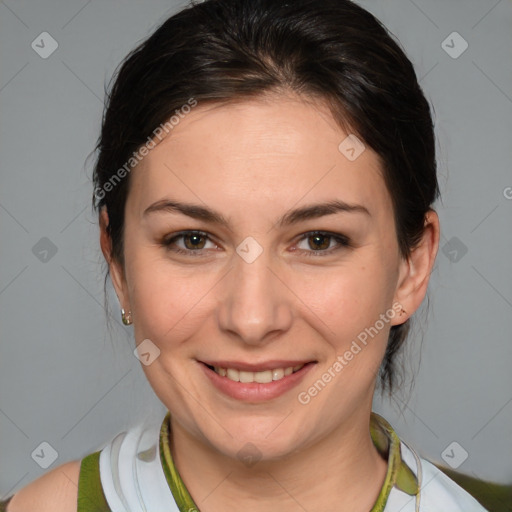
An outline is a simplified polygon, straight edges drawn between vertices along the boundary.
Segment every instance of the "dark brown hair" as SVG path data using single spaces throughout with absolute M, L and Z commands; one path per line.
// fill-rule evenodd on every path
M 112 242 L 112 256 L 123 265 L 123 240 L 124 212 L 130 181 L 129 173 L 110 187 L 114 175 L 153 134 L 157 127 L 165 123 L 193 98 L 197 103 L 237 101 L 271 92 L 290 92 L 324 101 L 341 127 L 355 134 L 380 157 L 384 179 L 392 199 L 398 243 L 402 257 L 407 258 L 423 235 L 425 215 L 439 195 L 436 168 L 434 129 L 429 105 L 419 85 L 413 66 L 393 37 L 373 15 L 349 0 L 207 0 L 189 6 L 168 19 L 126 57 L 114 74 L 113 83 L 105 105 L 101 132 L 96 148 L 98 155 L 93 174 L 94 186 L 93 207 L 98 211 L 105 206 L 109 216 L 108 232 Z M 392 327 L 380 374 L 382 389 L 393 389 L 395 378 L 395 356 L 407 337 L 410 325 L 409 319 L 404 324 Z

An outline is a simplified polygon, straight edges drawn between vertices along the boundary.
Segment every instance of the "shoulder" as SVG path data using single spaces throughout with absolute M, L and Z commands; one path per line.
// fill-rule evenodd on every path
M 400 446 L 400 455 L 403 462 L 412 472 L 416 478 L 415 490 L 398 492 L 395 486 L 390 495 L 388 502 L 389 507 L 384 510 L 403 510 L 403 512 L 415 511 L 426 512 L 487 512 L 483 506 L 462 487 L 427 459 L 419 455 L 414 448 L 401 441 Z M 412 494 L 416 494 L 416 499 L 411 500 Z
M 449 510 L 455 512 L 486 512 L 486 509 L 473 497 L 453 480 L 428 460 L 421 458 L 422 473 L 421 500 L 422 510 L 438 510 L 440 506 L 444 510 Z
M 78 489 L 81 461 L 76 460 L 61 465 L 46 473 L 29 484 L 16 493 L 14 495 L 7 507 L 7 512 L 28 512 L 32 511 L 43 512 L 77 512 Z

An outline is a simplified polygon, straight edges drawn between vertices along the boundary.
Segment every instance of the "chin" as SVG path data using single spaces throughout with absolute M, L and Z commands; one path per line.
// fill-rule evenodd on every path
M 208 440 L 219 451 L 228 457 L 240 460 L 247 458 L 270 462 L 283 459 L 297 451 L 298 447 L 305 444 L 305 429 L 286 424 L 285 416 L 279 418 L 271 417 L 255 419 L 254 417 L 243 417 L 238 420 L 232 417 L 229 421 L 221 422 L 225 429 L 221 438 L 215 437 Z

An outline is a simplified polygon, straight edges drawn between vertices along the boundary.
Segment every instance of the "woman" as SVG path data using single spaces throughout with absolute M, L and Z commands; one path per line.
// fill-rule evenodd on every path
M 153 390 L 169 411 L 160 425 L 140 426 L 118 436 L 102 450 L 57 468 L 16 494 L 7 506 L 7 511 L 217 511 L 242 508 L 253 511 L 484 511 L 470 495 L 399 439 L 386 420 L 370 411 L 376 383 L 392 392 L 395 379 L 395 357 L 406 338 L 410 318 L 423 301 L 439 244 L 439 220 L 432 206 L 439 195 L 431 114 L 410 62 L 374 16 L 347 0 L 209 0 L 176 13 L 128 56 L 116 76 L 103 121 L 94 176 L 94 205 L 99 213 L 100 242 L 119 301 L 124 324 L 133 325 L 138 357 Z

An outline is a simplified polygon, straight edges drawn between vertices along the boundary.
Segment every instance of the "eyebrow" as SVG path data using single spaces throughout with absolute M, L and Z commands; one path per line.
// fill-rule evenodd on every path
M 350 204 L 340 200 L 334 200 L 327 202 L 308 205 L 289 211 L 276 221 L 276 226 L 281 227 L 292 225 L 306 220 L 313 219 L 342 212 L 353 213 L 361 213 L 371 217 L 371 215 L 367 208 L 362 205 L 356 204 Z M 204 206 L 162 199 L 154 203 L 144 210 L 143 216 L 155 212 L 166 213 L 164 212 L 173 213 L 178 212 L 190 217 L 207 222 L 221 225 L 229 228 L 229 222 L 222 214 Z

